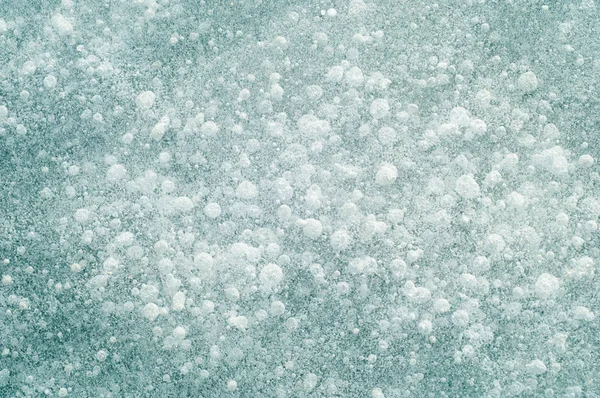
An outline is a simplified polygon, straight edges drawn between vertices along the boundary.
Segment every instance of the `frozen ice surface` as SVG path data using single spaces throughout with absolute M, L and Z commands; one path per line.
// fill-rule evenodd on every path
M 2 0 L 0 8 L 0 398 L 35 397 L 131 398 L 150 397 L 600 397 L 600 172 L 600 5 L 597 0 L 418 0 L 113 0 Z

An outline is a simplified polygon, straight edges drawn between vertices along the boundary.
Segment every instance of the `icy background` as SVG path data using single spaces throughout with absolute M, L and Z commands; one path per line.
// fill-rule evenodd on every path
M 591 0 L 554 1 L 530 0 L 272 0 L 4 0 L 0 2 L 0 262 L 0 397 L 514 397 L 600 397 L 600 282 L 597 269 L 600 259 L 600 7 Z

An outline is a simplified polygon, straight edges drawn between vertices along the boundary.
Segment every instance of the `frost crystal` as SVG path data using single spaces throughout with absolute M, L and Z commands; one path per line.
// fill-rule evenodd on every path
M 600 53 L 598 0 L 553 1 L 215 0 L 0 0 L 0 398 L 49 397 L 375 397 L 595 397 L 599 395 L 600 331 L 600 162 Z

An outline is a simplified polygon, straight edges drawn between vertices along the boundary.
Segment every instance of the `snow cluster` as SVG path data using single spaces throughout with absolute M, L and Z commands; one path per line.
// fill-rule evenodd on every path
M 564 2 L 463 0 L 417 1 L 354 0 L 251 1 L 165 0 L 8 2 L 0 3 L 0 397 L 459 397 L 593 397 L 600 393 L 600 279 L 600 217 L 599 128 L 600 52 L 598 7 L 593 0 Z

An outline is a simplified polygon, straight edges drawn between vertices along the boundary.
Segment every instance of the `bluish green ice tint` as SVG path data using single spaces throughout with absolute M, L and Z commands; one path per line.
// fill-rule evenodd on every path
M 600 173 L 600 6 L 593 0 L 560 1 L 460 0 L 205 1 L 189 0 L 5 0 L 0 3 L 0 397 L 329 397 L 600 397 Z

